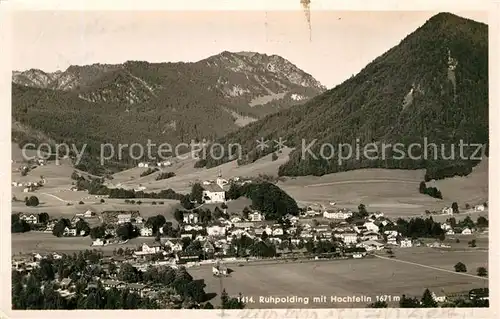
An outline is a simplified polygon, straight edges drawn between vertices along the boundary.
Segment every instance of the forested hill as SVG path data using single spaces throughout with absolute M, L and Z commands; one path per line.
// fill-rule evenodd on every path
M 188 142 L 201 139 L 213 140 L 271 113 L 301 103 L 327 90 L 316 79 L 283 57 L 252 52 L 223 52 L 194 63 L 153 63 L 134 61 L 114 65 L 98 64 L 82 66 L 70 66 L 67 70 L 50 73 L 35 69 L 12 73 L 12 107 L 13 121 L 24 129 L 13 132 L 13 138 L 22 145 L 28 142 L 37 142 L 37 137 L 44 135 L 56 142 L 87 144 L 98 152 L 100 143 L 146 143 L 149 138 L 154 144 Z
M 284 138 L 288 147 L 296 147 L 288 162 L 279 168 L 280 175 L 318 175 L 361 168 L 374 167 L 408 169 L 427 168 L 428 178 L 440 178 L 457 174 L 468 174 L 477 161 L 457 159 L 448 161 L 442 158 L 440 148 L 435 160 L 433 154 L 428 154 L 427 160 L 416 160 L 408 158 L 397 161 L 388 149 L 384 160 L 353 159 L 339 164 L 335 155 L 332 160 L 316 159 L 310 156 L 302 157 L 301 147 L 302 139 L 307 141 L 306 145 L 316 139 L 317 143 L 311 149 L 314 154 L 319 154 L 319 144 L 327 142 L 336 145 L 343 143 L 356 144 L 356 138 L 362 147 L 368 143 L 403 143 L 407 147 L 412 143 L 422 143 L 425 137 L 429 143 L 445 144 L 445 155 L 449 156 L 451 144 L 455 144 L 455 155 L 459 157 L 458 142 L 488 144 L 488 29 L 487 25 L 446 13 L 441 13 L 432 17 L 422 26 L 402 40 L 399 44 L 377 58 L 356 75 L 334 88 L 297 107 L 280 111 L 226 136 L 220 141 L 228 143 L 241 143 L 248 157 L 239 164 L 251 162 L 273 150 L 269 148 L 263 151 L 257 150 L 255 140 L 262 138 L 269 140 Z M 209 159 L 206 164 L 209 168 L 227 160 L 214 161 Z M 465 155 L 471 155 L 475 148 L 465 148 Z M 419 149 L 413 149 L 413 157 L 419 156 Z

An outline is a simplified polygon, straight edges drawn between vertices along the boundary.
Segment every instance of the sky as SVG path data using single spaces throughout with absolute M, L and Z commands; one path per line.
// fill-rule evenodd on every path
M 197 61 L 224 51 L 251 51 L 282 56 L 310 74 L 328 88 L 335 86 L 356 73 L 377 57 L 399 43 L 402 39 L 422 25 L 437 12 L 412 11 L 311 11 L 311 31 L 303 11 L 188 11 L 182 12 L 158 11 L 21 11 L 12 15 L 12 69 L 21 71 L 34 68 L 49 72 L 66 69 L 69 65 L 83 65 L 97 63 L 122 63 L 129 60 L 139 60 L 153 62 Z M 453 12 L 461 16 L 487 23 L 487 12 Z

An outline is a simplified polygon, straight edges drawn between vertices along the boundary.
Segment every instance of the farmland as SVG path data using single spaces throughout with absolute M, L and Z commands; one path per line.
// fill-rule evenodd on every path
M 222 279 L 223 288 L 231 295 L 237 295 L 240 291 L 244 296 L 253 297 L 255 302 L 246 304 L 248 308 L 321 308 L 366 307 L 368 302 L 333 303 L 329 301 L 330 296 L 368 296 L 372 298 L 372 302 L 376 301 L 376 296 L 386 296 L 399 297 L 403 294 L 420 297 L 427 287 L 438 294 L 462 292 L 478 287 L 483 287 L 488 284 L 486 279 L 474 276 L 477 267 L 487 266 L 488 253 L 479 251 L 471 251 L 467 253 L 455 252 L 442 252 L 428 247 L 395 251 L 396 259 L 376 257 L 343 261 L 316 261 L 310 262 L 263 265 L 255 264 L 247 264 L 242 267 L 235 265 L 228 266 L 234 271 L 229 277 Z M 311 297 L 323 295 L 328 296 L 328 302 L 307 304 L 302 303 L 272 304 L 263 304 L 258 302 L 260 296 L 269 296 L 284 297 L 288 296 Z M 204 279 L 207 286 L 206 291 L 220 294 L 221 280 L 212 276 L 210 267 L 190 268 L 190 273 L 197 279 Z M 459 261 L 466 263 L 470 276 L 453 272 L 453 266 Z M 417 265 L 399 262 L 398 259 L 421 264 Z M 420 266 L 425 265 L 447 270 L 446 271 Z M 220 301 L 218 296 L 213 299 L 214 305 Z
M 36 232 L 30 232 L 26 233 L 12 233 L 12 255 L 17 254 L 25 254 L 37 252 L 42 253 L 58 252 L 59 253 L 70 253 L 94 249 L 99 249 L 105 252 L 105 254 L 110 254 L 114 249 L 125 248 L 135 249 L 144 242 L 150 244 L 154 242 L 154 238 L 135 238 L 124 244 L 111 245 L 99 247 L 91 247 L 92 239 L 89 237 L 56 237 L 50 233 Z

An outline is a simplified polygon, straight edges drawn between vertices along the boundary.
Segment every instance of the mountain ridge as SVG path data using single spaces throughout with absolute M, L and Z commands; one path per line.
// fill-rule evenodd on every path
M 281 110 L 224 137 L 219 142 L 241 143 L 246 156 L 239 164 L 250 163 L 275 150 L 271 148 L 262 151 L 256 148 L 255 140 L 262 138 L 273 141 L 281 138 L 288 141 L 286 145 L 298 149 L 290 154 L 290 160 L 280 167 L 279 174 L 288 176 L 319 175 L 361 168 L 378 167 L 382 168 L 427 169 L 429 178 L 441 178 L 456 174 L 467 175 L 478 161 L 471 160 L 447 160 L 443 158 L 414 160 L 407 158 L 399 161 L 391 158 L 382 160 L 350 160 L 338 165 L 332 160 L 303 157 L 300 150 L 302 139 L 319 141 L 312 150 L 318 155 L 320 143 L 351 144 L 358 138 L 362 145 L 374 142 L 379 145 L 384 142 L 409 144 L 422 143 L 424 136 L 438 143 L 451 144 L 463 140 L 467 143 L 488 144 L 488 25 L 447 13 L 441 13 L 432 17 L 416 30 L 404 38 L 400 43 L 372 61 L 357 74 L 335 87 L 294 108 Z M 204 164 L 208 167 L 216 166 L 231 159 L 216 160 L 208 158 Z
M 79 143 L 91 140 L 96 146 L 100 143 L 142 143 L 147 139 L 174 144 L 204 138 L 212 140 L 273 112 L 299 104 L 327 89 L 310 75 L 282 57 L 254 52 L 248 56 L 225 51 L 196 62 L 151 63 L 142 61 L 127 61 L 121 64 L 95 64 L 84 66 L 69 66 L 66 70 L 49 73 L 34 69 L 21 72 L 15 70 L 12 74 L 13 120 L 50 136 L 51 140 Z M 28 136 L 15 135 L 18 140 L 34 140 Z

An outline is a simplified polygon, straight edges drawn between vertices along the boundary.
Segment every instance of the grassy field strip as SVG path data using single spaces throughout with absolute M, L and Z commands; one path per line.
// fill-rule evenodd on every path
M 458 272 L 453 271 L 436 267 L 421 264 L 413 262 L 406 261 L 398 259 L 380 256 L 375 254 L 376 257 L 382 259 L 390 260 L 396 262 L 404 263 L 422 267 L 440 271 L 447 272 L 460 275 L 467 276 L 479 279 L 488 280 L 488 278 L 478 276 L 470 274 Z
M 392 179 L 378 179 L 376 180 L 361 180 L 343 181 L 333 182 L 314 184 L 307 185 L 304 187 L 317 187 L 333 185 L 342 184 L 354 184 L 359 183 L 357 184 L 374 183 L 388 183 L 386 182 L 393 183 L 415 184 L 419 184 L 421 182 L 415 181 L 411 181 Z

